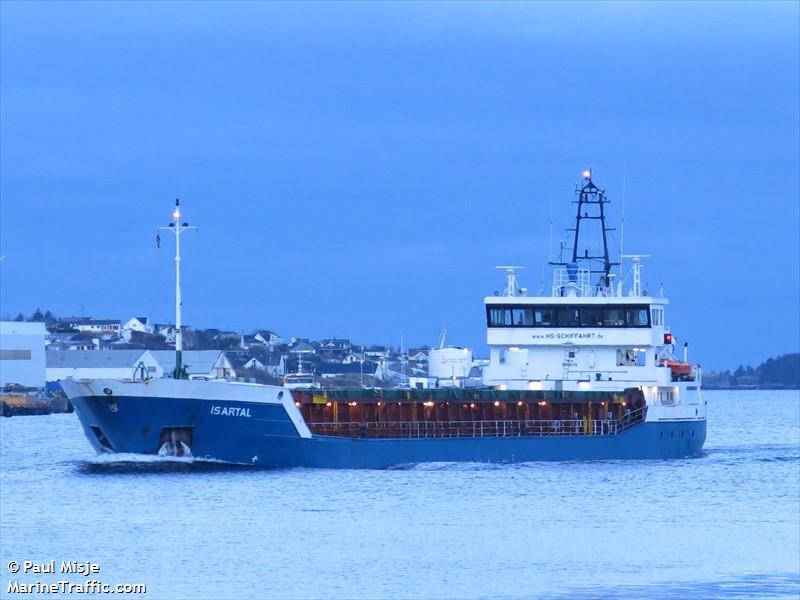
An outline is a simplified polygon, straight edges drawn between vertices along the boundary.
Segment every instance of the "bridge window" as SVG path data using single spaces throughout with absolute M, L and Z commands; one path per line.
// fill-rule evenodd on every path
M 653 326 L 657 326 L 658 327 L 663 326 L 663 320 L 664 308 L 653 308 L 651 312 L 652 322 Z
M 605 308 L 603 311 L 603 327 L 624 327 L 626 323 L 625 318 L 625 313 L 624 309 L 618 308 Z
M 577 327 L 581 325 L 580 320 L 580 309 L 575 307 L 559 307 L 556 312 L 558 321 L 558 326 L 563 327 Z
M 646 306 L 535 306 L 496 305 L 485 307 L 488 327 L 650 327 L 651 309 Z M 664 309 L 652 310 L 654 324 L 664 325 Z
M 551 308 L 538 308 L 538 307 L 534 309 L 535 325 L 540 326 L 548 327 L 554 325 L 554 310 Z
M 489 327 L 507 327 L 513 325 L 511 318 L 511 309 L 502 307 L 492 307 L 489 312 Z
M 512 308 L 512 323 L 516 326 L 528 327 L 533 326 L 533 312 L 531 308 Z
M 603 315 L 603 309 L 599 307 L 584 307 L 580 309 L 580 315 L 581 325 L 587 327 L 602 327 L 604 322 Z
M 635 307 L 626 309 L 626 319 L 628 326 L 636 327 L 648 325 L 648 311 L 644 308 Z
M 489 327 L 563 327 L 568 328 L 651 327 L 651 309 L 645 305 L 612 306 L 594 305 L 572 306 L 556 305 L 544 306 L 490 305 L 487 309 L 487 323 Z M 653 310 L 653 322 L 663 324 L 663 309 Z

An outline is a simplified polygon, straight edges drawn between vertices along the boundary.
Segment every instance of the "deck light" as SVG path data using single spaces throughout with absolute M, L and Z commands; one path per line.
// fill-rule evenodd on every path
M 543 400 L 543 401 L 538 402 L 538 405 L 541 406 L 546 406 L 547 404 L 547 402 Z
M 495 401 L 494 404 L 495 407 L 499 407 L 500 406 L 500 402 L 499 401 Z
M 297 407 L 300 407 L 301 405 L 302 404 L 298 401 L 296 401 L 295 404 Z
M 331 402 L 327 402 L 326 405 L 326 407 L 330 407 L 328 408 L 332 407 L 332 403 Z
M 518 401 L 517 405 L 521 407 L 522 405 L 523 407 L 523 403 L 522 401 Z
M 673 343 L 673 337 L 671 333 L 665 333 L 664 336 L 664 343 L 665 345 L 669 345 Z
M 473 409 L 474 409 L 476 405 L 474 404 L 476 403 L 470 403 L 470 408 Z
M 435 404 L 431 401 L 427 401 L 422 404 L 426 407 L 433 407 L 434 405 Z

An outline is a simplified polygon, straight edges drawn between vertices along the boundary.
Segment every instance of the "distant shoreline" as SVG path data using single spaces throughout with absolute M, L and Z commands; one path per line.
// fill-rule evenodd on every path
M 757 391 L 776 390 L 800 390 L 800 386 L 767 385 L 761 386 L 719 386 L 711 385 L 713 386 L 702 385 L 702 390 L 734 390 L 738 391 L 743 390 Z

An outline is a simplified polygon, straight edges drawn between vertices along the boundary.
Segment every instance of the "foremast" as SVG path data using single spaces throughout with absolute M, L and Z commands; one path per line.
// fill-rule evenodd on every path
M 181 264 L 180 243 L 181 234 L 185 231 L 190 230 L 196 230 L 197 228 L 181 221 L 180 200 L 176 198 L 174 211 L 172 215 L 173 221 L 164 227 L 159 227 L 159 229 L 168 230 L 175 234 L 175 321 L 176 333 L 175 342 L 176 356 L 175 367 L 173 371 L 173 378 L 178 379 L 186 378 L 186 373 L 182 363 L 182 352 L 183 348 L 182 339 L 182 306 L 181 285 L 180 268 Z

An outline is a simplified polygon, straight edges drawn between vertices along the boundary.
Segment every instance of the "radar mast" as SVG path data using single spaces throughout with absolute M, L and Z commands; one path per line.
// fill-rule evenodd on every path
M 593 274 L 600 274 L 600 287 L 608 287 L 610 283 L 611 268 L 620 264 L 619 262 L 612 262 L 610 258 L 607 233 L 615 229 L 606 226 L 605 205 L 609 203 L 604 190 L 600 189 L 593 183 L 591 170 L 587 169 L 582 174 L 582 180 L 580 187 L 576 189 L 577 200 L 572 201 L 577 206 L 575 227 L 566 230 L 573 233 L 573 239 L 572 258 L 571 262 L 550 262 L 554 266 L 570 267 L 575 269 L 581 266 Z M 602 242 L 602 254 L 598 248 L 590 253 L 588 244 L 582 247 L 580 241 L 582 232 L 587 238 L 591 227 L 595 222 L 594 229 L 599 225 Z

